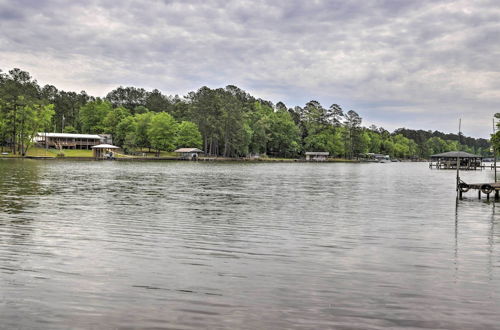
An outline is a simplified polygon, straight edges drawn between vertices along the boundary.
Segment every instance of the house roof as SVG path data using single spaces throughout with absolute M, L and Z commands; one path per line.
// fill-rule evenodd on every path
M 45 137 L 45 136 L 49 137 L 60 138 L 68 138 L 87 139 L 100 139 L 102 138 L 98 135 L 94 134 L 82 134 L 62 133 L 51 133 L 39 132 L 37 135 L 40 137 Z
M 431 158 L 458 158 L 456 157 L 463 158 L 482 158 L 482 156 L 476 155 L 469 153 L 461 151 L 451 151 L 449 152 L 441 153 L 439 154 L 431 155 Z
M 113 145 L 107 144 L 99 144 L 101 145 L 97 145 L 90 147 L 93 149 L 119 149 L 119 147 Z
M 180 148 L 176 150 L 173 152 L 180 153 L 202 153 L 203 151 L 197 148 Z

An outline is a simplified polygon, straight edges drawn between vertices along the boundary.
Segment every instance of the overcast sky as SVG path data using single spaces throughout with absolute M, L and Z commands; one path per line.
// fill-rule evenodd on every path
M 289 107 L 302 106 L 309 100 L 318 100 L 325 108 L 336 102 L 345 110 L 355 110 L 363 117 L 364 125 L 375 124 L 391 130 L 400 127 L 456 132 L 461 117 L 464 134 L 486 138 L 492 129 L 491 116 L 500 109 L 500 2 L 496 0 L 441 1 L 437 0 L 307 0 L 220 1 L 216 0 L 154 1 L 0 0 L 0 69 L 7 71 L 15 67 L 28 71 L 42 84 L 52 84 L 60 89 L 77 91 L 84 90 L 95 96 L 103 96 L 120 85 L 160 89 L 163 93 L 184 95 L 205 85 L 214 88 L 234 84 L 255 96 L 275 102 L 282 101 Z

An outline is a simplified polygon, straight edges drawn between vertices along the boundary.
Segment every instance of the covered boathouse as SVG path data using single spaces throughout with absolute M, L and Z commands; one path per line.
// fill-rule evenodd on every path
M 92 147 L 94 159 L 114 159 L 115 157 L 115 151 L 120 148 L 118 147 L 113 145 L 106 144 L 102 144 L 93 146 Z
M 459 160 L 459 165 L 461 170 L 474 170 L 481 169 L 482 161 L 483 156 L 476 155 L 461 151 L 453 151 L 432 155 L 429 165 L 430 169 L 434 167 L 438 169 L 457 169 L 457 157 Z
M 306 161 L 326 161 L 329 155 L 329 152 L 307 152 L 305 153 L 306 159 Z
M 198 159 L 199 155 L 199 154 L 203 153 L 203 151 L 197 148 L 180 148 L 174 151 L 174 152 L 178 154 L 183 159 L 195 160 Z

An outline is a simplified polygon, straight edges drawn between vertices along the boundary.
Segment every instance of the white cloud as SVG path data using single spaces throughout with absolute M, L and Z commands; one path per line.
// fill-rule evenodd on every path
M 487 137 L 492 115 L 499 103 L 500 66 L 497 59 L 500 52 L 500 8 L 492 1 L 422 1 L 414 2 L 393 0 L 356 2 L 342 1 L 194 1 L 96 1 L 90 2 L 40 1 L 4 2 L 0 1 L 0 66 L 4 71 L 16 66 L 28 71 L 41 82 L 54 84 L 59 88 L 78 91 L 84 89 L 95 95 L 104 95 L 118 84 L 149 88 L 158 88 L 169 94 L 184 94 L 205 85 L 214 87 L 234 84 L 262 98 L 285 102 L 288 106 L 301 105 L 312 99 L 317 99 L 327 106 L 336 102 L 347 109 L 354 109 L 369 121 L 391 128 L 404 127 L 455 131 L 457 117 L 464 117 L 464 124 L 472 135 Z

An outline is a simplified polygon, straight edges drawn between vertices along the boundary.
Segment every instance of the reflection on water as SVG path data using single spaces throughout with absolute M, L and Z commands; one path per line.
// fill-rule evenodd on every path
M 0 161 L 0 211 L 7 213 L 11 213 L 18 214 L 24 212 L 29 213 L 29 209 L 33 207 L 36 203 L 36 196 L 48 194 L 49 190 L 42 187 L 39 182 L 40 180 L 38 173 L 38 165 L 36 161 L 26 160 L 10 160 L 8 161 Z
M 0 283 L 1 293 L 0 318 L 5 328 L 47 328 L 156 327 L 190 329 L 209 328 L 243 329 L 304 328 L 441 328 L 452 329 L 495 328 L 499 323 L 500 292 L 499 215 L 494 202 L 478 201 L 473 192 L 457 203 L 454 188 L 454 172 L 429 170 L 425 164 L 249 164 L 78 162 L 68 161 L 40 162 L 0 160 Z M 491 172 L 463 172 L 464 181 L 490 181 Z

